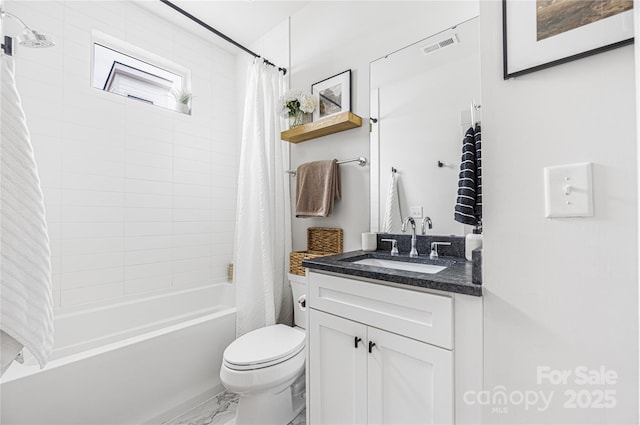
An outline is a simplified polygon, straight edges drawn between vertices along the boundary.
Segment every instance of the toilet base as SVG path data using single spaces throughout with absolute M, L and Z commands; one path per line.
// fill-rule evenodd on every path
M 236 416 L 228 425 L 253 425 L 257 424 L 272 425 L 288 425 L 294 418 L 300 414 L 305 407 L 305 393 L 296 396 L 292 396 L 292 388 L 288 387 L 283 391 L 278 394 L 267 394 L 244 396 L 240 395 Z

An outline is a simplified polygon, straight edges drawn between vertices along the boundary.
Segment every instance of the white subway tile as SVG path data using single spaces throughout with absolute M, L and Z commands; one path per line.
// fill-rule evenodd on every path
M 190 271 L 174 273 L 173 276 L 173 285 L 177 287 L 194 286 L 200 284 L 204 284 L 211 283 L 211 271 L 209 267 L 205 269 L 191 270 Z
M 152 236 L 130 237 L 125 238 L 125 251 L 132 251 L 150 249 L 154 249 L 171 248 L 172 244 L 172 237 L 167 235 L 160 236 Z
M 213 212 L 209 209 L 173 209 L 173 222 L 202 222 L 211 221 L 213 217 Z
M 146 180 L 142 180 L 127 178 L 125 181 L 125 192 L 130 193 L 144 194 L 155 195 L 172 195 L 172 184 L 169 182 L 162 182 Z
M 153 236 L 170 235 L 172 232 L 172 222 L 127 222 L 124 224 L 126 237 Z
M 167 155 L 148 152 L 143 152 L 130 150 L 126 150 L 126 155 L 125 162 L 128 164 L 140 166 L 153 167 L 168 169 L 171 169 L 172 165 L 172 158 Z
M 173 171 L 173 181 L 177 183 L 190 184 L 198 185 L 209 186 L 211 182 L 211 175 L 208 173 L 204 173 L 185 171 L 177 169 Z
M 173 234 L 193 234 L 212 233 L 212 225 L 210 221 L 188 221 L 182 222 L 174 221 L 173 226 Z
M 122 282 L 103 285 L 77 288 L 69 290 L 63 289 L 61 292 L 61 308 L 67 308 L 85 304 L 104 301 L 117 298 L 123 296 L 124 292 L 124 287 Z
M 121 236 L 124 234 L 124 224 L 121 222 L 91 222 L 87 223 L 77 222 L 62 222 L 61 226 L 63 237 L 64 239 L 77 238 L 87 238 L 91 237 L 100 238 L 109 238 Z
M 61 217 L 63 222 L 68 223 L 93 223 L 97 222 L 122 223 L 124 216 L 124 209 L 122 206 L 114 207 L 106 207 L 102 206 L 98 207 L 92 206 L 62 206 Z
M 124 237 L 115 237 L 113 238 L 90 238 L 62 239 L 60 242 L 60 248 L 63 256 L 70 256 L 87 254 L 118 253 L 124 250 Z
M 125 187 L 125 179 L 121 177 L 103 176 L 69 172 L 62 172 L 62 188 L 79 190 L 92 191 L 123 192 Z
M 76 288 L 96 286 L 112 283 L 119 283 L 121 284 L 124 278 L 124 268 L 121 266 L 115 268 L 83 271 L 66 273 L 62 273 L 61 276 L 62 287 L 63 291 L 70 289 Z
M 173 147 L 172 142 L 162 141 L 150 137 L 138 136 L 130 134 L 126 134 L 125 136 L 127 152 L 132 151 L 148 152 L 156 154 L 161 154 L 170 157 L 173 155 Z
M 185 196 L 174 196 L 173 203 L 173 208 L 186 208 L 205 209 L 209 209 L 213 206 L 210 198 L 189 197 Z
M 172 239 L 174 248 L 186 247 L 193 246 L 200 246 L 207 245 L 211 244 L 211 234 L 188 234 L 186 235 L 173 235 Z
M 170 182 L 172 181 L 172 169 L 170 168 L 151 167 L 133 164 L 125 164 L 125 175 L 127 179 L 149 180 L 153 181 Z
M 207 245 L 193 246 L 175 247 L 173 248 L 172 257 L 173 260 L 184 260 L 193 258 L 208 257 L 212 254 L 212 249 L 211 244 Z
M 210 163 L 211 159 L 208 150 L 196 149 L 176 144 L 175 143 L 174 148 L 174 157 L 179 158 Z
M 172 209 L 152 208 L 126 208 L 124 213 L 125 215 L 125 221 L 130 222 L 168 222 L 172 221 Z
M 161 262 L 157 263 L 154 263 L 137 265 L 125 266 L 125 279 L 127 280 L 145 278 L 145 277 L 164 276 L 171 275 L 172 271 L 172 264 L 169 262 Z
M 93 206 L 123 206 L 125 201 L 125 195 L 119 192 L 84 190 L 62 189 L 62 205 Z
M 125 266 L 164 262 L 169 263 L 172 261 L 172 251 L 168 247 L 163 249 L 153 249 L 143 250 L 127 251 L 125 254 Z
M 170 275 L 163 276 L 145 277 L 137 279 L 130 279 L 126 280 L 124 285 L 125 295 L 131 295 L 141 293 L 145 293 L 170 288 L 172 283 L 172 276 Z
M 132 193 L 125 193 L 125 205 L 128 207 L 135 207 L 158 208 L 172 208 L 172 197 L 168 195 L 146 194 Z
M 213 198 L 213 192 L 211 187 L 202 185 L 198 185 L 179 183 L 175 183 L 172 185 L 173 189 L 173 195 L 176 196 L 197 197 L 200 198 Z
M 174 260 L 173 264 L 173 268 L 174 274 L 184 272 L 195 270 L 200 270 L 207 269 L 210 265 L 210 257 L 206 256 L 207 257 L 193 258 L 186 259 L 180 260 Z
M 81 255 L 68 255 L 63 257 L 61 262 L 62 268 L 62 273 L 70 273 L 84 271 L 90 271 L 88 270 L 99 272 L 100 269 L 111 269 L 124 266 L 124 254 L 121 252 L 112 252 L 110 253 L 87 254 Z

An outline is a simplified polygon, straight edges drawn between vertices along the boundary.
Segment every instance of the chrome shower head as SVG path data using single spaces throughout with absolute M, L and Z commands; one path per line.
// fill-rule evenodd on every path
M 51 47 L 55 45 L 55 43 L 52 37 L 48 35 L 42 34 L 34 30 L 27 28 L 25 28 L 20 36 L 18 36 L 18 40 L 19 44 L 26 47 L 37 48 L 44 48 Z
M 26 47 L 37 48 L 43 48 L 55 46 L 55 43 L 52 37 L 48 35 L 42 34 L 37 31 L 32 29 L 27 25 L 20 18 L 13 14 L 0 9 L 0 18 L 8 17 L 17 21 L 23 26 L 23 32 L 18 38 L 19 44 Z

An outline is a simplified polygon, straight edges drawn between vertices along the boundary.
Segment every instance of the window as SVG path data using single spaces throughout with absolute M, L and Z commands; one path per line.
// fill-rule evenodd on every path
M 186 69 L 165 59 L 102 33 L 94 31 L 92 79 L 92 87 L 140 101 L 185 113 L 190 112 L 190 72 Z

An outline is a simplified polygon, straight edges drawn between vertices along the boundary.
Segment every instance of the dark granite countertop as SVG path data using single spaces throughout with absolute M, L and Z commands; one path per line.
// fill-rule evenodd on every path
M 472 284 L 472 262 L 468 262 L 462 257 L 446 257 L 442 256 L 438 259 L 430 260 L 428 256 L 422 255 L 417 258 L 410 258 L 407 253 L 403 253 L 398 256 L 391 256 L 388 251 L 381 251 L 367 252 L 358 250 L 339 254 L 304 260 L 301 265 L 310 269 L 390 282 L 424 288 L 476 296 L 482 296 L 482 285 Z M 388 260 L 449 266 L 447 268 L 435 274 L 407 271 L 352 263 L 365 258 L 372 258 Z

